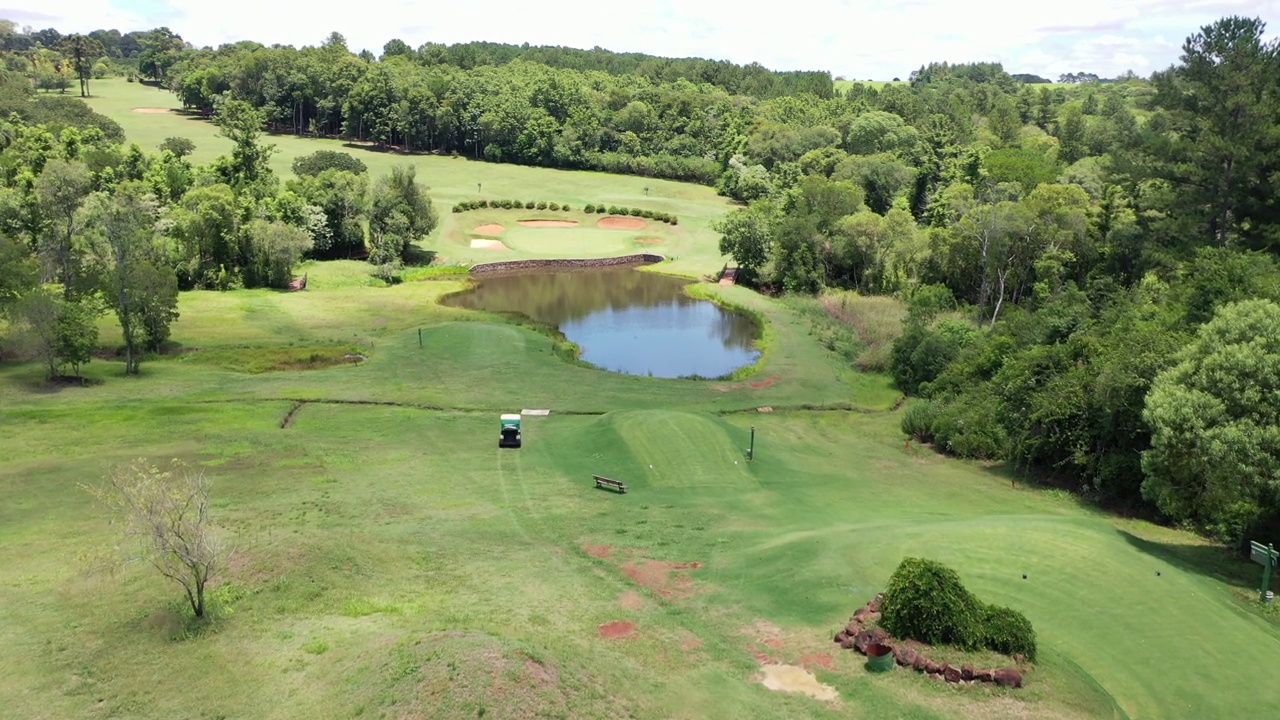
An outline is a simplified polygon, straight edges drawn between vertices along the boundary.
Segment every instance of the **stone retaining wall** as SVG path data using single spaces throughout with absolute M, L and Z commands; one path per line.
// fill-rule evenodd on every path
M 666 259 L 662 254 L 640 253 L 627 256 L 583 259 L 537 259 L 510 261 L 500 261 L 477 264 L 470 268 L 470 275 L 486 275 L 538 271 L 551 271 L 644 265 L 662 262 Z

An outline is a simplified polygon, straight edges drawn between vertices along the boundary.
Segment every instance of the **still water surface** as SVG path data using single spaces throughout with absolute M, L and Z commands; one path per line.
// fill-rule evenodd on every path
M 597 270 L 517 274 L 483 279 L 474 290 L 447 298 L 446 305 L 499 312 L 518 312 L 540 322 L 556 326 L 571 341 L 582 347 L 582 359 L 600 368 L 616 372 L 670 378 L 693 376 L 716 378 L 754 362 L 759 353 L 751 346 L 756 332 L 754 321 L 742 315 L 684 295 L 683 288 L 689 281 L 628 268 Z

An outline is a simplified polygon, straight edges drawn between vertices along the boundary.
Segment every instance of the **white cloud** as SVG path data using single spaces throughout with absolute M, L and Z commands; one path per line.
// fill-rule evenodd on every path
M 472 40 L 604 48 L 664 55 L 710 57 L 785 69 L 824 69 L 851 77 L 884 79 L 907 74 L 927 61 L 1001 60 L 1009 71 L 1056 75 L 1063 72 L 1088 71 L 1104 75 L 1163 66 L 1176 60 L 1180 39 L 1227 13 L 1280 18 L 1280 0 L 1075 0 L 1069 3 L 959 2 L 952 0 L 909 0 L 889 6 L 857 0 L 801 0 L 783 5 L 726 0 L 651 0 L 644 2 L 598 4 L 569 0 L 517 3 L 501 0 L 425 3 L 415 0 L 365 0 L 355 5 L 319 2 L 223 0 L 1 0 L 0 17 L 43 14 L 49 21 L 31 23 L 75 32 L 113 26 L 125 31 L 167 25 L 196 45 L 214 45 L 242 39 L 298 45 L 319 43 L 334 29 L 344 34 L 352 48 L 379 51 L 385 41 L 397 36 L 414 46 L 427 42 L 460 42 Z

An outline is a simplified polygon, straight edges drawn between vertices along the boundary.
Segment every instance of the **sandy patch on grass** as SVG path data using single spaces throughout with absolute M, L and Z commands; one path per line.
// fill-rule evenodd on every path
M 503 225 L 493 223 L 476 226 L 472 231 L 474 234 L 491 235 L 496 235 L 502 233 L 505 229 Z
M 166 108 L 134 108 L 131 112 L 142 114 L 165 114 L 171 112 L 171 110 Z
M 800 667 L 780 664 L 770 664 L 763 667 L 760 681 L 768 689 L 785 692 L 801 693 L 820 700 L 831 701 L 838 699 L 838 694 L 835 689 L 830 686 L 820 683 L 812 673 Z
M 634 242 L 638 244 L 661 244 L 665 242 L 660 238 L 646 237 L 642 238 L 636 238 Z
M 522 220 L 518 221 L 520 225 L 528 227 L 551 227 L 558 228 L 575 227 L 580 224 L 576 221 L 540 219 L 531 219 L 529 220 Z
M 622 608 L 634 611 L 643 609 L 646 604 L 644 597 L 634 590 L 624 590 L 619 596 L 618 603 Z
M 480 249 L 506 251 L 511 250 L 500 241 L 496 240 L 478 239 L 472 239 L 469 246 L 474 249 Z
M 598 227 L 604 229 L 637 230 L 645 228 L 647 225 L 646 221 L 633 217 L 609 216 L 600 219 L 597 223 Z

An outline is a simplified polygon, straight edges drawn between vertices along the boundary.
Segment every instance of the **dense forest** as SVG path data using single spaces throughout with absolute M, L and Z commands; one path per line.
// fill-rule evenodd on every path
M 371 182 L 347 155 L 319 153 L 295 168 L 299 177 L 283 184 L 269 173 L 261 131 L 346 136 L 410 152 L 457 153 L 492 161 L 652 175 L 706 183 L 741 204 L 717 226 L 742 281 L 769 293 L 823 293 L 828 288 L 899 297 L 910 308 L 906 327 L 884 368 L 915 401 L 904 411 L 904 431 L 946 453 L 1012 463 L 1029 474 L 1069 487 L 1113 507 L 1193 527 L 1231 544 L 1262 536 L 1280 541 L 1280 54 L 1260 20 L 1231 17 L 1201 29 L 1186 40 L 1178 63 L 1147 78 L 1071 73 L 1052 86 L 992 63 L 924 64 L 903 84 L 855 85 L 838 95 L 827 73 L 775 73 L 755 65 L 489 43 L 412 48 L 393 39 L 378 57 L 350 52 L 340 34 L 301 49 L 244 42 L 199 51 L 165 28 L 143 33 L 89 35 L 103 48 L 102 61 L 74 63 L 75 38 L 5 34 L 4 107 L 21 109 L 0 128 L 0 302 L 11 317 L 72 319 L 80 288 L 116 287 L 116 311 L 130 302 L 106 228 L 150 217 L 137 281 L 171 314 L 175 288 L 282 284 L 297 258 L 367 256 L 391 278 L 397 261 L 435 225 L 434 210 L 407 171 Z M 237 149 L 207 167 L 192 167 L 177 137 L 157 155 L 119 146 L 119 127 L 93 113 L 34 107 L 57 96 L 32 94 L 49 67 L 83 81 L 114 59 L 132 61 L 130 72 L 172 90 L 186 107 L 208 113 Z M 32 301 L 39 280 L 61 282 L 64 295 Z

